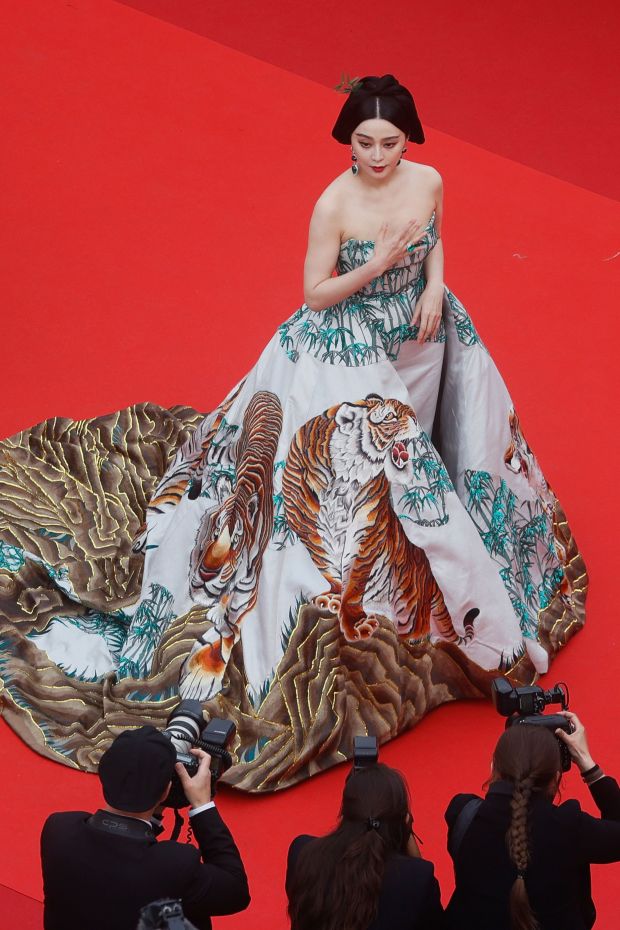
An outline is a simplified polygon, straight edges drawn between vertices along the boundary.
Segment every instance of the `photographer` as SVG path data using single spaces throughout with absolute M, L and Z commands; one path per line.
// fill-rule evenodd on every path
M 141 907 L 158 898 L 180 899 L 186 916 L 199 930 L 211 929 L 211 916 L 235 913 L 246 908 L 250 900 L 244 866 L 231 835 L 211 800 L 210 756 L 198 748 L 191 751 L 200 760 L 195 776 L 190 778 L 182 764 L 175 767 L 191 807 L 189 817 L 200 851 L 191 845 L 156 840 L 156 832 L 161 832 L 156 815 L 169 792 L 177 755 L 170 740 L 153 727 L 147 726 L 121 733 L 100 760 L 99 773 L 106 805 L 93 815 L 85 812 L 53 813 L 45 823 L 41 838 L 41 855 L 44 887 L 44 928 L 52 930 L 135 930 Z
M 454 861 L 456 888 L 446 911 L 448 928 L 491 930 L 590 930 L 596 917 L 590 886 L 590 864 L 620 861 L 620 789 L 616 781 L 603 773 L 589 752 L 585 729 L 575 714 L 562 712 L 572 724 L 573 733 L 556 730 L 556 736 L 544 726 L 513 725 L 500 736 L 493 757 L 490 785 L 484 800 L 468 795 L 456 795 L 445 812 L 449 830 L 448 847 Z M 602 815 L 599 820 L 582 811 L 575 799 L 554 806 L 561 776 L 560 739 L 565 743 Z
M 422 859 L 413 833 L 407 786 L 401 774 L 384 764 L 377 763 L 367 767 L 352 770 L 345 783 L 338 826 L 328 835 L 320 838 L 304 835 L 296 838 L 289 849 L 286 880 L 289 916 L 292 930 L 385 930 L 433 930 L 442 926 L 443 914 L 439 890 L 432 863 Z

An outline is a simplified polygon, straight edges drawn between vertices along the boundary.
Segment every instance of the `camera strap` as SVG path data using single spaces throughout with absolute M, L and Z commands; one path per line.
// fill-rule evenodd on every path
M 86 821 L 87 826 L 99 832 L 128 839 L 151 843 L 156 841 L 154 833 L 150 824 L 136 818 L 117 815 L 103 810 L 99 810 Z
M 448 850 L 453 860 L 455 860 L 465 835 L 471 824 L 482 802 L 481 798 L 473 798 L 464 805 L 457 818 L 450 832 L 448 844 Z

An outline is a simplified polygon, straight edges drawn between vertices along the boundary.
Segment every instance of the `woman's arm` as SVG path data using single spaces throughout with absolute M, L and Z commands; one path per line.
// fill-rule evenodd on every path
M 416 925 L 427 930 L 440 930 L 445 927 L 444 918 L 444 911 L 441 901 L 439 884 L 436 877 L 432 873 L 426 892 L 420 914 L 420 920 L 416 921 Z
M 312 215 L 309 231 L 308 246 L 304 268 L 304 297 L 306 305 L 312 310 L 321 311 L 351 295 L 382 273 L 375 256 L 363 265 L 335 278 L 333 272 L 337 262 L 341 245 L 340 233 L 336 220 L 335 211 L 319 200 Z
M 604 775 L 602 778 L 598 779 L 589 786 L 592 797 L 601 813 L 601 817 L 606 820 L 620 821 L 620 788 L 616 780 L 610 776 Z
M 613 819 L 599 819 L 579 810 L 579 817 L 578 828 L 574 837 L 574 847 L 580 860 L 586 863 L 607 863 L 620 861 L 620 821 Z M 609 793 L 615 795 L 615 802 L 616 808 L 620 797 L 620 789 L 614 779 L 606 777 L 601 781 L 608 782 Z
M 579 812 L 578 835 L 575 839 L 575 845 L 584 861 L 590 863 L 602 863 L 620 861 L 620 788 L 615 779 L 605 775 L 594 761 L 589 748 L 585 727 L 574 712 L 563 711 L 561 715 L 568 719 L 572 726 L 572 733 L 567 733 L 561 729 L 556 730 L 556 735 L 566 744 L 573 759 L 587 784 L 601 814 L 601 819 L 595 818 L 584 812 Z
M 423 227 L 414 219 L 399 231 L 391 232 L 387 224 L 383 225 L 376 239 L 374 253 L 366 263 L 341 275 L 333 276 L 341 245 L 341 236 L 336 210 L 321 199 L 316 206 L 310 223 L 308 247 L 304 269 L 304 297 L 306 305 L 312 310 L 319 312 L 345 299 L 358 291 L 394 264 L 405 254 L 408 243 L 414 240 Z
M 443 215 L 443 190 L 442 179 L 438 173 L 434 172 L 436 176 L 435 181 L 435 224 L 438 240 L 436 244 L 424 261 L 424 271 L 426 282 L 425 289 L 417 302 L 412 325 L 419 323 L 420 327 L 417 341 L 421 343 L 434 337 L 440 327 L 444 292 L 444 254 L 441 236 L 441 230 Z

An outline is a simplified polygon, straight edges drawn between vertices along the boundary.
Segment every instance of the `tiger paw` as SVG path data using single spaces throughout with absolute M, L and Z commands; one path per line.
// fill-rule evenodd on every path
M 314 604 L 319 608 L 328 611 L 333 614 L 338 614 L 341 606 L 341 598 L 338 594 L 331 592 L 319 595 L 314 598 Z
M 363 615 L 355 621 L 341 614 L 339 619 L 341 629 L 347 641 L 354 642 L 366 639 L 373 635 L 379 627 L 379 623 L 376 617 Z
M 354 624 L 353 628 L 356 639 L 366 639 L 373 635 L 379 627 L 379 622 L 375 616 L 367 616 L 363 617 Z

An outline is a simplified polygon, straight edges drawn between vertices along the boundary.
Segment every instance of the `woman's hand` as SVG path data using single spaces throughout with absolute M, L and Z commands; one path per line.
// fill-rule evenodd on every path
M 375 240 L 374 259 L 380 274 L 400 261 L 407 253 L 407 247 L 417 241 L 424 228 L 423 224 L 416 219 L 412 219 L 403 227 L 392 230 L 387 222 L 383 223 Z
M 571 756 L 579 768 L 580 772 L 586 771 L 594 767 L 595 763 L 590 753 L 588 745 L 585 727 L 574 713 L 567 711 L 562 711 L 561 714 L 569 720 L 572 726 L 573 730 L 570 734 L 561 729 L 555 731 L 557 737 L 563 741 L 568 747 Z
M 422 343 L 436 335 L 441 322 L 444 291 L 443 284 L 428 283 L 418 300 L 412 322 L 414 326 L 419 323 L 419 331 L 417 342 Z

